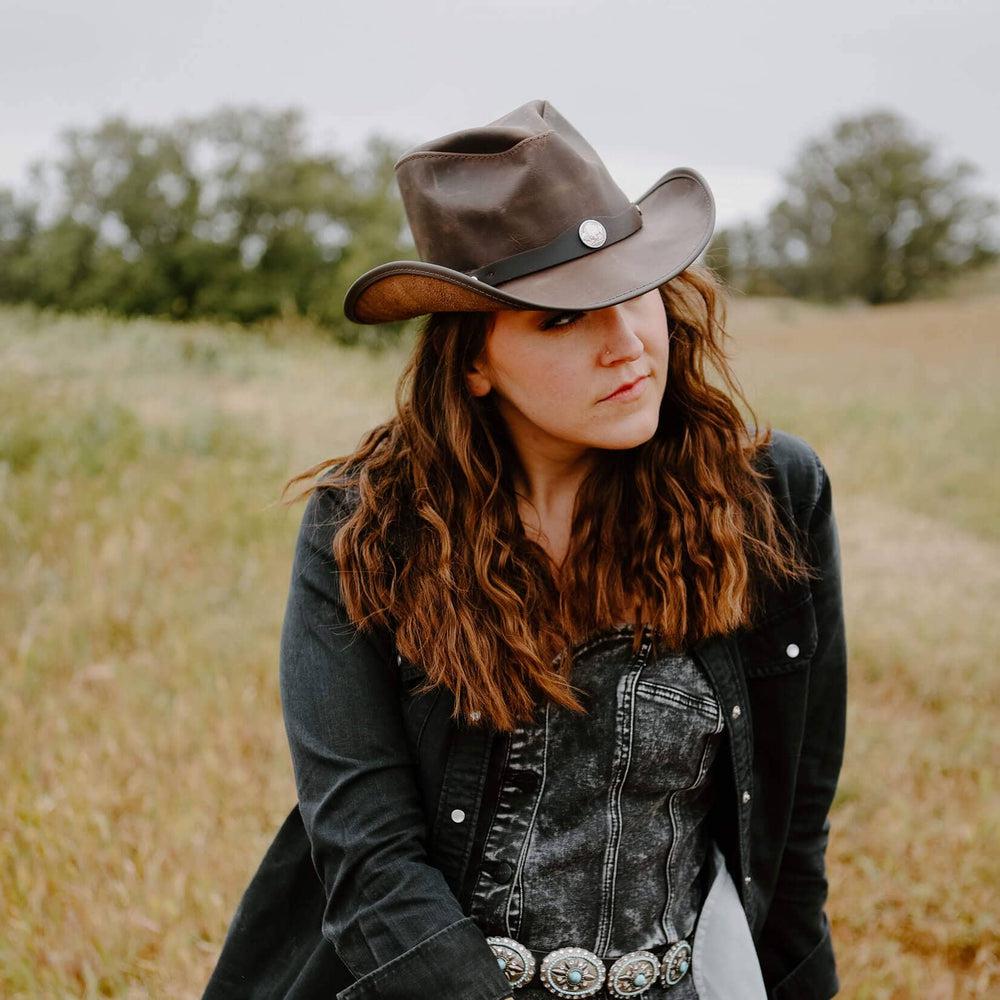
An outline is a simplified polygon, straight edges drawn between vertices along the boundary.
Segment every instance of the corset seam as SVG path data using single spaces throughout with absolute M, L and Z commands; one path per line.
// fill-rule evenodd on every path
M 607 815 L 609 834 L 605 855 L 602 883 L 601 911 L 594 948 L 595 953 L 603 954 L 609 946 L 613 935 L 617 880 L 618 858 L 624 831 L 624 821 L 621 808 L 621 800 L 631 762 L 635 727 L 635 713 L 636 693 L 651 644 L 650 630 L 645 629 L 642 645 L 633 659 L 631 668 L 623 677 L 626 692 L 619 710 L 623 725 L 616 727 L 620 737 L 618 748 L 619 752 L 623 742 L 627 739 L 623 766 L 620 753 L 616 753 L 614 776 L 609 792 Z M 626 712 L 628 725 L 625 725 Z
M 530 822 L 522 843 L 518 859 L 516 875 L 512 882 L 505 910 L 505 922 L 509 936 L 518 938 L 521 928 L 521 919 L 524 908 L 523 870 L 546 782 L 550 705 L 547 701 L 545 708 L 542 763 L 542 773 L 534 803 Z M 516 931 L 511 925 L 511 910 L 515 890 L 518 896 L 520 905 L 518 910 Z

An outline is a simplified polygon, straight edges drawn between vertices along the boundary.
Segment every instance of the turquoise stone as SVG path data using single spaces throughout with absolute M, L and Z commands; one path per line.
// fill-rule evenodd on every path
M 498 957 L 497 961 L 500 969 L 505 971 L 506 965 L 506 960 L 502 957 Z
M 679 966 L 680 971 L 683 975 L 688 970 L 689 964 L 687 960 L 682 960 Z
M 580 983 L 582 976 L 581 971 L 574 969 L 569 972 L 567 977 L 570 982 L 575 985 Z
M 644 973 L 638 972 L 634 978 L 634 985 L 641 987 L 646 985 L 646 977 Z

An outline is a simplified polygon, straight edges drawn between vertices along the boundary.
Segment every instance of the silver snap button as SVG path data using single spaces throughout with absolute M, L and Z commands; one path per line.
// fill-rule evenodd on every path
M 460 823 L 464 821 L 466 815 L 464 811 L 460 809 L 456 809 L 451 812 L 451 819 L 456 823 Z
M 786 648 L 786 653 L 788 657 L 793 658 L 798 656 L 800 651 L 798 645 L 794 643 L 790 643 Z
M 751 877 L 752 876 L 748 875 L 744 877 L 744 882 L 748 884 L 751 882 Z
M 584 244 L 592 248 L 596 248 L 602 246 L 606 242 L 607 234 L 605 227 L 599 221 L 592 219 L 587 219 L 582 222 L 579 227 L 578 233 L 581 240 Z
M 739 718 L 741 714 L 741 709 L 738 704 L 733 706 L 731 714 L 734 719 Z
M 748 790 L 744 790 L 742 794 L 742 799 L 743 803 L 749 803 L 751 796 Z

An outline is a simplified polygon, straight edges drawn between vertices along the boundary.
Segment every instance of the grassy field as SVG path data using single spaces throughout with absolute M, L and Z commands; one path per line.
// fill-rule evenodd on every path
M 113 997 L 198 998 L 238 899 L 295 796 L 277 692 L 277 645 L 300 507 L 278 504 L 280 486 L 293 471 L 351 448 L 363 431 L 390 412 L 402 351 L 372 357 L 319 343 L 300 330 L 277 327 L 268 332 L 49 315 L 22 308 L 0 310 L 0 735 L 4 776 L 0 796 L 0 995 L 9 998 Z M 878 309 L 826 309 L 778 301 L 735 301 L 729 323 L 735 365 L 760 419 L 812 442 L 830 471 L 843 549 L 851 667 L 848 750 L 832 822 L 830 910 L 845 997 L 935 999 L 997 996 L 1000 980 L 995 899 L 998 871 L 996 775 L 1000 636 L 1000 481 L 995 443 L 1000 435 L 1000 295 Z

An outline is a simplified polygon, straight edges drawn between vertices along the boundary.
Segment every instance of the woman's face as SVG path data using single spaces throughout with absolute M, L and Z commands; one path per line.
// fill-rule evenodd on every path
M 566 459 L 576 452 L 594 448 L 623 449 L 638 446 L 652 437 L 658 425 L 659 411 L 665 388 L 668 362 L 668 320 L 658 288 L 614 306 L 582 313 L 499 310 L 481 356 L 467 376 L 471 392 L 478 397 L 495 391 L 498 405 L 522 454 L 535 451 Z M 629 393 L 612 396 L 620 385 L 640 380 Z

